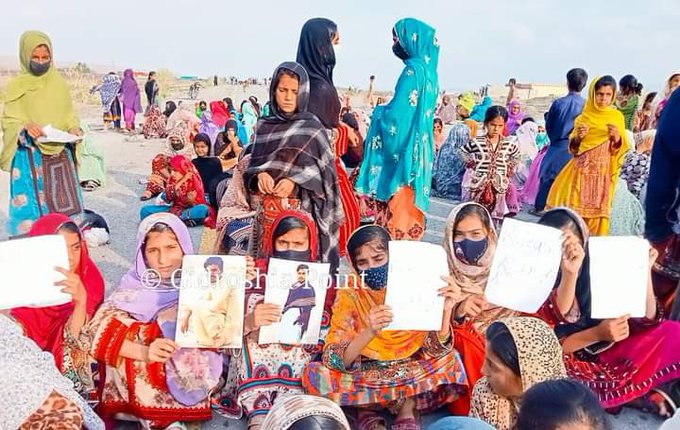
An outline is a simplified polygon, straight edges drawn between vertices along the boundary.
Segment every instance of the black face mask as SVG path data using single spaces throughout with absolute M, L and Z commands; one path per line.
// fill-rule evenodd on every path
M 309 262 L 311 257 L 310 250 L 302 251 L 287 250 L 285 251 L 274 251 L 274 257 L 282 259 L 303 262 Z
M 408 53 L 398 41 L 393 44 L 392 50 L 395 56 L 401 59 L 402 60 L 406 60 L 411 57 Z
M 42 64 L 31 60 L 29 66 L 30 71 L 33 75 L 37 76 L 41 76 L 48 72 L 51 66 L 51 62 L 43 63 Z

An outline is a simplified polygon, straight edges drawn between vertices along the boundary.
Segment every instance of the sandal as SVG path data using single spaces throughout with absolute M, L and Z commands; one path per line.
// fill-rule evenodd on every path
M 99 186 L 95 181 L 89 180 L 82 183 L 81 184 L 81 188 L 85 191 L 86 191 L 90 192 L 95 190 L 100 187 Z
M 146 192 L 141 196 L 140 196 L 139 200 L 142 201 L 147 201 L 153 198 L 153 197 L 154 196 L 147 192 Z
M 386 430 L 386 422 L 382 416 L 378 412 L 367 410 L 360 410 L 358 413 L 358 430 Z
M 170 424 L 167 428 L 166 426 L 165 430 L 188 430 L 188 428 L 183 422 L 179 422 L 180 421 Z
M 404 419 L 395 420 L 391 426 L 391 430 L 422 430 L 418 420 L 415 418 L 406 418 Z

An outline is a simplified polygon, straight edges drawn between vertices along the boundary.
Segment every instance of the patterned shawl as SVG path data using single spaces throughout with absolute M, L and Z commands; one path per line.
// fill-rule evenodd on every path
M 453 245 L 455 234 L 454 229 L 458 215 L 462 209 L 469 205 L 475 205 L 486 211 L 489 219 L 491 219 L 487 209 L 473 201 L 459 205 L 453 209 L 448 218 L 445 232 L 444 245 L 447 256 L 450 271 L 456 282 L 462 289 L 461 301 L 472 295 L 484 295 L 485 290 L 496 249 L 498 238 L 495 228 L 492 224 L 485 226 L 489 231 L 487 250 L 477 265 L 466 264 L 456 257 Z M 486 307 L 472 322 L 479 333 L 483 335 L 490 324 L 501 318 L 517 315 L 517 312 L 488 303 Z
M 320 240 L 320 255 L 323 262 L 337 263 L 339 259 L 339 227 L 344 220 L 335 165 L 335 157 L 325 129 L 315 116 L 307 111 L 307 104 L 309 97 L 309 79 L 304 68 L 295 62 L 286 62 L 277 67 L 273 75 L 270 92 L 271 116 L 259 120 L 250 165 L 245 174 L 245 182 L 252 191 L 257 188 L 257 175 L 265 171 L 277 182 L 285 177 L 295 183 L 300 197 L 306 210 L 311 213 L 318 228 Z M 297 103 L 297 112 L 291 116 L 285 116 L 279 109 L 276 102 L 275 93 L 281 72 L 285 69 L 290 70 L 299 77 L 300 84 Z
M 350 426 L 344 413 L 338 405 L 327 399 L 315 396 L 307 395 L 292 395 L 281 398 L 278 398 L 272 409 L 270 410 L 262 424 L 262 430 L 284 430 L 288 429 L 297 422 L 307 417 L 326 417 L 335 420 L 343 430 L 350 430 Z
M 562 357 L 562 348 L 554 333 L 546 323 L 538 318 L 528 317 L 515 317 L 499 320 L 501 324 L 505 325 L 513 338 L 517 351 L 523 389 L 524 393 L 538 383 L 567 377 L 566 371 Z M 514 429 L 520 404 L 517 400 L 500 396 L 493 391 L 485 376 L 475 386 L 471 403 L 470 416 L 479 418 L 492 425 L 499 430 L 507 430 Z
M 121 85 L 121 81 L 119 77 L 114 73 L 109 73 L 102 78 L 102 83 L 98 90 L 101 96 L 102 108 L 105 113 L 109 111 L 114 100 L 118 96 L 120 89 Z

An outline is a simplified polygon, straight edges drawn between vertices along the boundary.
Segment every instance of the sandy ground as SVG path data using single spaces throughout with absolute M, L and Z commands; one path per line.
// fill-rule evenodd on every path
M 109 294 L 132 264 L 141 204 L 138 198 L 145 187 L 138 182 L 146 177 L 150 172 L 150 163 L 154 155 L 160 151 L 166 143 L 162 140 L 145 140 L 142 136 L 128 137 L 109 131 L 94 131 L 97 143 L 105 150 L 108 175 L 108 181 L 105 187 L 84 195 L 85 206 L 104 216 L 111 229 L 111 243 L 107 246 L 90 249 L 90 253 L 104 274 Z M 434 243 L 441 243 L 446 218 L 455 203 L 433 198 L 429 216 L 425 240 Z M 661 422 L 653 416 L 625 408 L 620 415 L 613 417 L 614 429 L 657 429 Z M 226 87 L 208 87 L 202 91 L 200 99 L 212 100 L 231 95 L 237 104 L 247 95 L 256 94 L 261 102 L 266 99 L 266 89 L 262 87 L 255 87 L 244 93 L 242 88 Z M 0 240 L 5 240 L 7 236 L 6 226 L 9 197 L 8 174 L 3 172 L 0 176 Z M 245 429 L 244 423 L 216 418 L 212 421 L 203 425 L 203 429 Z M 98 110 L 90 108 L 82 112 L 84 121 L 94 129 L 101 128 Z M 199 227 L 191 229 L 194 246 L 198 251 L 202 229 Z M 423 418 L 425 425 L 442 415 L 434 414 Z M 527 214 L 522 214 L 520 218 L 528 220 L 533 218 Z

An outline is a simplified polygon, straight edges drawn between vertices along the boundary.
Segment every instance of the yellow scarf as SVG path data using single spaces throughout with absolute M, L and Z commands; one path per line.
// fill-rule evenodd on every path
M 369 314 L 372 308 L 384 304 L 385 294 L 385 289 L 376 291 L 361 285 L 361 279 L 356 276 L 349 276 L 347 288 L 339 289 L 333 308 L 330 331 L 326 339 L 326 344 L 341 344 L 350 342 L 369 326 Z M 409 358 L 421 348 L 429 332 L 407 331 L 381 331 L 362 351 L 361 355 L 372 360 L 389 361 Z
M 615 108 L 614 104 L 604 108 L 599 108 L 596 103 L 595 98 L 595 86 L 601 77 L 596 77 L 591 83 L 589 91 L 589 96 L 587 100 L 583 112 L 575 119 L 574 128 L 570 136 L 570 140 L 576 137 L 579 125 L 585 124 L 589 127 L 589 131 L 580 144 L 577 156 L 595 148 L 605 142 L 609 141 L 608 125 L 613 125 L 617 127 L 620 133 L 622 141 L 622 147 L 616 160 L 619 170 L 628 151 L 631 147 L 626 131 L 625 120 L 623 114 Z M 616 96 L 616 91 L 614 91 L 613 99 L 615 100 Z
M 73 106 L 67 84 L 54 65 L 54 53 L 50 39 L 46 34 L 36 31 L 28 31 L 23 34 L 20 40 L 20 50 L 21 74 L 8 83 L 2 120 L 3 135 L 3 147 L 0 156 L 0 168 L 6 171 L 10 170 L 12 161 L 16 152 L 19 134 L 29 122 L 43 126 L 50 124 L 56 128 L 67 131 L 79 126 L 79 121 Z M 40 45 L 47 46 L 52 57 L 52 65 L 47 73 L 41 76 L 35 76 L 30 71 L 30 62 L 33 51 Z M 60 153 L 65 146 L 61 144 L 38 143 L 41 152 L 46 155 L 55 155 Z

